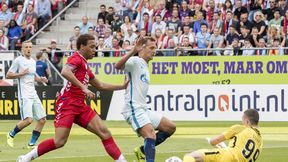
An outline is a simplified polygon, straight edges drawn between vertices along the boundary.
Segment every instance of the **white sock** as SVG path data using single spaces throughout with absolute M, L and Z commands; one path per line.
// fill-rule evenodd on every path
M 127 162 L 124 156 L 121 154 L 117 160 L 114 162 Z
M 24 158 L 30 161 L 33 160 L 38 157 L 38 153 L 37 149 L 38 151 L 38 146 L 35 147 L 35 148 L 25 155 L 24 154 Z

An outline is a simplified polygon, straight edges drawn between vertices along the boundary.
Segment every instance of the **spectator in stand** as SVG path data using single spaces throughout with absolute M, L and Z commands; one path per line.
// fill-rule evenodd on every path
M 272 47 L 276 48 L 268 51 L 270 52 L 267 54 L 272 55 L 282 55 L 284 54 L 284 50 L 281 48 L 284 47 L 285 40 L 286 38 L 284 37 L 282 41 L 282 43 L 280 43 L 280 38 L 274 38 Z
M 208 26 L 207 20 L 206 22 L 203 18 L 203 13 L 202 12 L 198 12 L 197 16 L 197 20 L 194 22 L 193 31 L 195 33 L 201 32 L 201 24 L 204 24 L 202 23 L 206 24 L 207 28 Z
M 197 3 L 196 2 L 194 9 L 195 7 L 194 11 L 192 11 L 194 16 L 193 19 L 193 21 L 197 20 L 197 18 L 198 12 L 202 12 L 203 16 L 203 19 L 206 20 L 207 16 L 207 11 L 201 7 L 203 6 L 201 5 Z
M 182 44 L 184 40 L 185 36 L 186 37 L 189 39 L 189 43 L 191 47 L 193 47 L 195 39 L 194 35 L 192 33 L 192 28 L 191 30 L 190 26 L 186 25 L 184 27 L 183 25 L 183 30 L 184 30 L 183 34 L 179 37 L 179 44 Z
M 14 14 L 13 12 L 13 19 L 16 21 L 17 25 L 21 27 L 22 25 L 23 20 L 25 13 L 25 11 L 23 9 L 23 3 L 18 3 L 17 6 L 17 10 Z
M 223 21 L 227 20 L 226 19 L 226 16 L 228 11 L 232 12 L 233 8 L 233 6 L 231 2 L 231 0 L 226 0 L 225 3 L 224 5 L 223 3 L 223 6 L 221 10 L 222 14 L 221 16 Z
M 112 50 L 114 51 L 110 52 L 110 57 L 120 57 L 124 55 L 126 53 L 120 50 L 123 50 L 119 44 L 119 40 L 115 37 L 113 37 L 112 42 Z
M 156 7 L 157 7 L 153 15 L 154 17 L 158 15 L 160 15 L 162 19 L 162 21 L 167 22 L 169 17 L 169 12 L 165 7 L 165 2 L 164 0 L 160 0 L 159 2 L 158 0 L 158 3 Z
M 209 42 L 209 44 L 207 48 L 223 48 L 224 46 L 223 47 L 224 43 L 224 38 L 221 34 L 220 36 L 221 30 L 219 27 L 215 27 L 217 28 L 214 28 L 214 33 L 213 33 Z M 221 56 L 221 51 L 219 50 L 211 52 L 213 53 L 213 55 Z
M 252 24 L 248 19 L 248 13 L 242 13 L 240 17 L 240 21 L 237 23 L 236 28 L 238 35 L 240 32 L 240 27 L 244 25 L 246 26 L 249 31 L 250 34 L 252 28 Z
M 281 25 L 281 21 L 283 20 L 280 14 L 280 10 L 279 9 L 275 9 L 274 12 L 274 18 L 269 21 L 268 26 L 269 28 L 273 26 L 274 27 L 276 27 L 278 31 L 280 31 Z
M 267 44 L 270 48 L 273 44 L 274 39 L 279 39 L 281 35 L 280 34 L 280 33 L 275 26 L 271 26 L 273 27 L 268 28 L 267 40 Z
M 106 28 L 104 32 L 104 43 L 105 47 L 110 48 L 111 50 L 112 46 L 112 43 L 113 35 L 111 35 L 111 29 L 107 28 Z
M 164 33 L 165 35 L 166 23 L 164 21 L 163 22 L 160 14 L 159 14 L 154 17 L 156 17 L 156 21 L 154 22 L 152 26 L 151 35 L 154 36 L 155 34 L 156 29 L 160 29 L 163 35 Z
M 206 21 L 207 21 L 209 25 L 210 27 L 210 25 L 213 20 L 213 16 L 215 15 L 212 15 L 216 12 L 218 12 L 217 6 L 215 6 L 215 0 L 209 0 L 209 5 L 206 9 L 207 13 L 207 17 Z
M 239 43 L 241 43 L 241 46 L 244 46 L 244 41 L 245 39 L 249 39 L 250 35 L 249 36 L 249 31 L 245 25 L 244 25 L 240 27 L 240 33 L 241 33 L 239 37 Z M 233 41 L 233 38 L 232 39 Z
M 8 4 L 8 7 L 12 13 L 15 12 L 17 12 L 17 8 L 18 4 L 22 4 L 23 6 L 23 1 L 25 0 L 5 0 L 4 1 L 5 4 L 5 1 L 8 2 L 6 4 Z
M 260 11 L 256 11 L 254 14 L 254 18 L 252 22 L 252 28 L 255 27 L 257 28 L 259 32 L 258 31 L 258 35 L 260 35 L 262 37 L 266 36 L 266 25 L 264 21 L 264 16 L 262 12 Z
M 34 33 L 36 31 L 37 19 L 38 16 L 37 15 L 35 11 L 34 13 L 34 8 L 32 4 L 30 4 L 29 3 L 27 12 L 24 17 L 24 21 L 22 25 L 22 29 L 24 29 L 25 40 L 28 40 Z
M 255 50 L 250 50 L 251 47 L 252 49 L 252 45 L 249 39 L 245 39 L 244 42 L 244 46 L 242 47 L 247 49 L 245 50 L 243 50 L 242 55 L 243 56 L 251 56 L 255 54 Z
M 100 13 L 99 11 L 97 19 L 99 20 L 101 18 L 104 22 L 104 24 L 105 22 L 106 24 L 105 19 L 108 14 L 107 10 L 106 12 L 106 7 L 103 3 L 101 6 L 100 4 Z
M 121 26 L 123 23 L 123 22 L 120 18 L 119 14 L 115 14 L 114 17 L 114 19 L 111 23 L 111 29 L 113 33 L 116 32 L 121 32 Z M 136 26 L 135 29 L 136 31 Z
M 214 29 L 216 28 L 220 29 L 220 33 L 222 33 L 223 23 L 223 21 L 222 21 L 220 16 L 221 12 L 220 14 L 217 10 L 217 12 L 214 12 L 213 16 L 213 20 L 211 22 L 209 26 L 211 27 L 209 29 L 210 33 L 213 33 Z
M 72 51 L 77 50 L 76 43 L 77 40 L 80 35 L 80 27 L 79 26 L 75 26 L 74 29 L 74 35 L 69 38 L 69 43 L 66 49 L 69 50 L 74 50 Z
M 196 34 L 196 40 L 197 46 L 199 49 L 203 48 L 207 48 L 209 44 L 211 37 L 211 36 L 208 31 L 208 25 L 206 23 L 202 23 L 201 26 L 201 31 Z M 203 56 L 204 56 L 208 54 L 208 51 L 200 51 L 199 50 L 198 55 Z
M 288 27 L 288 10 L 286 10 L 285 15 L 282 21 L 281 22 L 281 31 L 282 35 L 283 35 L 287 36 L 288 30 L 287 31 Z
M 114 13 L 114 8 L 113 7 L 109 7 L 108 9 L 108 13 L 105 18 L 105 22 L 108 27 L 110 27 L 112 22 L 114 19 L 115 11 Z
M 265 49 L 258 49 L 255 51 L 255 55 L 268 55 L 268 51 Z M 260 38 L 259 41 L 259 42 L 257 46 L 259 48 L 266 48 L 266 43 L 264 38 Z
M 286 12 L 288 9 L 288 5 L 286 0 L 279 0 L 279 5 L 280 15 L 284 17 Z
M 0 29 L 0 50 L 8 50 L 9 44 L 9 40 L 8 39 L 4 34 L 4 30 Z
M 142 21 L 141 20 L 138 24 L 138 30 L 140 29 L 144 29 L 143 28 L 147 31 L 146 32 L 148 35 L 151 34 L 152 26 L 152 22 L 150 20 L 149 14 L 145 12 L 142 17 L 143 18 Z
M 105 46 L 104 42 L 104 38 L 103 37 L 99 37 L 98 39 L 98 43 L 96 47 L 96 49 L 98 52 L 97 53 L 97 57 L 104 57 L 104 56 L 108 57 L 109 56 L 109 52 L 101 52 L 101 50 L 105 50 L 109 49 Z
M 192 47 L 189 41 L 189 38 L 188 37 L 184 37 L 182 43 L 179 43 L 179 46 L 177 50 L 178 52 L 177 51 L 177 56 L 191 56 L 195 55 L 195 52 L 193 51 L 189 51 L 187 50 L 192 49 Z
M 123 42 L 122 49 L 126 51 L 126 53 L 132 49 L 134 47 L 130 44 L 129 40 L 126 40 Z
M 168 35 L 164 37 L 161 49 L 175 49 L 177 47 L 178 43 L 178 38 L 174 35 L 174 31 L 172 29 L 168 29 L 167 34 Z M 165 55 L 163 56 L 174 56 L 175 54 L 175 52 L 173 51 L 166 51 L 162 53 Z
M 59 13 L 64 9 L 67 2 L 67 0 L 50 0 L 51 4 L 52 16 L 53 17 L 57 15 Z M 65 11 L 64 13 L 60 15 L 60 19 L 63 20 L 65 20 Z
M 237 38 L 237 41 L 239 41 L 239 35 L 237 33 L 234 25 L 231 25 L 229 28 L 229 32 L 226 36 L 225 41 L 226 39 L 226 46 L 227 46 L 231 45 L 234 39 Z
M 184 18 L 187 16 L 192 17 L 194 16 L 192 11 L 188 8 L 188 5 L 186 1 L 184 0 L 183 0 L 181 4 L 181 8 L 179 12 L 180 21 L 183 22 L 184 22 Z
M 157 50 L 158 49 L 160 49 L 162 45 L 164 37 L 165 37 L 163 33 L 162 35 L 162 31 L 160 29 L 156 29 L 155 33 L 154 38 L 156 41 Z
M 251 34 L 250 32 L 249 40 L 252 46 L 252 47 L 256 47 L 258 45 L 259 41 L 259 39 L 262 37 L 258 34 L 258 32 L 259 34 L 258 29 L 257 27 L 253 27 L 252 30 Z
M 57 43 L 55 39 L 53 39 L 52 38 L 50 47 L 47 48 L 43 51 L 47 52 L 48 56 L 49 59 L 54 66 L 58 71 L 59 72 L 61 72 L 62 68 L 62 63 L 63 53 L 60 48 L 57 48 Z M 55 82 L 55 79 L 54 80 Z
M 104 31 L 109 27 L 107 27 L 105 23 L 104 25 L 104 19 L 100 18 L 97 20 L 97 25 L 95 26 L 95 30 L 93 31 L 95 31 L 97 36 L 100 37 L 104 37 Z M 89 26 L 88 30 L 90 28 Z
M 147 19 L 147 15 L 148 14 L 148 22 L 151 24 L 151 28 L 152 26 L 152 22 L 154 10 L 152 6 L 150 4 L 150 0 L 143 0 L 141 4 L 140 4 L 138 8 L 139 10 L 137 16 L 135 20 L 135 24 L 137 25 L 138 29 L 139 30 L 143 28 L 144 28 L 143 25 L 143 20 L 145 19 Z M 146 18 L 143 17 L 146 16 Z M 146 14 L 144 13 L 148 13 L 147 14 Z M 147 28 L 146 31 L 147 33 Z M 146 21 L 147 21 L 147 20 L 144 20 Z
M 250 0 L 248 4 L 249 4 L 249 15 L 248 19 L 251 23 L 252 22 L 255 16 L 254 17 L 255 13 L 255 12 L 260 11 L 262 10 L 262 6 L 263 0 Z
M 20 28 L 13 19 L 12 21 L 11 19 L 10 24 L 8 30 L 8 35 L 7 35 L 9 39 L 10 49 L 11 50 L 15 50 L 16 44 L 21 42 L 22 32 L 21 26 Z
M 83 16 L 82 19 L 82 24 L 81 22 L 78 26 L 80 27 L 80 33 L 81 35 L 89 33 L 88 32 L 89 27 L 94 27 L 94 25 L 92 23 L 88 22 L 88 17 L 87 16 Z
M 172 29 L 177 36 L 181 35 L 181 22 L 179 18 L 179 13 L 177 9 L 173 9 L 172 13 L 172 17 L 171 20 L 169 20 L 166 24 L 166 32 L 168 29 Z
M 229 28 L 231 25 L 236 26 L 237 23 L 238 22 L 233 19 L 233 15 L 231 11 L 227 11 L 226 18 L 223 23 L 223 35 L 226 36 L 229 32 Z
M 265 16 L 267 21 L 269 21 L 273 19 L 274 17 L 274 13 L 277 8 L 276 1 L 277 0 L 269 0 L 270 8 L 268 8 L 264 10 L 263 9 L 263 13 Z
M 121 27 L 121 32 L 123 36 L 124 34 L 124 38 L 128 33 L 127 29 L 130 28 L 134 31 L 138 30 L 137 29 L 136 27 L 132 22 L 131 24 L 131 20 L 129 16 L 124 16 L 124 22 L 121 26 L 120 29 Z
M 37 53 L 36 54 L 36 60 L 37 58 L 36 65 L 36 73 L 41 77 L 46 77 L 48 80 L 47 86 L 48 85 L 52 84 L 50 82 L 52 76 L 51 73 L 50 69 L 47 64 L 47 63 L 44 62 L 45 58 L 44 57 L 43 52 L 39 52 Z
M 2 3 L 2 5 L 0 13 L 0 19 L 3 20 L 4 20 L 4 26 L 7 27 L 8 27 L 9 24 L 11 19 L 13 18 L 13 16 L 9 9 L 8 10 L 8 5 L 6 3 Z
M 98 42 L 98 37 L 96 33 L 95 32 L 93 27 L 90 27 L 88 30 L 88 34 L 92 35 L 95 39 L 96 45 L 98 43 L 97 40 Z
M 240 20 L 240 18 L 241 14 L 246 13 L 248 13 L 248 11 L 246 7 L 242 6 L 242 0 L 236 0 L 236 4 L 234 13 L 234 17 L 238 20 Z M 248 16 L 247 17 L 248 19 Z
M 130 19 L 133 20 L 133 10 L 135 9 L 134 4 L 135 1 L 133 0 L 121 0 L 121 6 L 122 6 L 121 10 L 123 14 L 123 16 L 129 16 Z
M 0 30 L 1 28 L 4 32 L 4 35 L 7 35 L 8 33 L 8 28 L 5 27 L 5 21 L 0 19 Z
M 132 30 L 133 29 L 129 27 L 127 30 L 128 31 L 128 35 L 124 36 L 124 41 L 128 40 L 129 41 L 131 45 L 135 45 L 136 39 L 137 41 L 138 35 Z
M 241 52 L 238 38 L 234 38 L 231 44 L 232 45 L 228 45 L 225 50 L 224 53 L 225 56 L 233 56 L 242 55 L 242 50 Z
M 37 5 L 38 21 L 38 28 L 40 29 L 47 24 L 50 19 L 51 19 L 52 15 L 51 6 L 51 2 L 48 0 L 39 0 L 37 1 Z
M 185 15 L 184 22 L 182 22 L 181 27 L 181 35 L 184 31 L 184 26 L 189 26 L 189 32 L 192 32 L 193 27 L 193 23 L 191 22 L 190 21 L 190 17 L 187 15 L 186 17 Z

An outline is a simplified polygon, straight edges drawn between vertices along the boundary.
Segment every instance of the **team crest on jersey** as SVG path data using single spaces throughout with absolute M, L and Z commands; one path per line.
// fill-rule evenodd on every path
M 140 80 L 145 83 L 149 84 L 149 81 L 146 74 L 143 74 L 140 76 Z

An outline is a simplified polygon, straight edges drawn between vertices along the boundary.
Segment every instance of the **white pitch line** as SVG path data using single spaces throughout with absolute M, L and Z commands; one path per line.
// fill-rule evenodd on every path
M 37 160 L 39 160 L 43 159 L 44 160 L 57 159 L 74 158 L 85 158 L 100 157 L 109 156 L 106 154 L 100 154 L 98 155 L 94 155 L 78 156 L 58 156 L 48 157 L 44 157 L 40 159 Z M 186 151 L 182 150 L 180 151 L 166 151 L 156 152 L 156 155 L 159 154 L 177 153 L 189 153 L 189 151 L 194 151 L 192 150 L 188 150 Z M 267 147 L 263 147 L 263 149 L 280 148 L 288 148 L 288 146 L 271 146 Z M 132 152 L 128 153 L 123 154 L 125 155 L 134 155 L 134 153 L 130 153 Z M 12 160 L 0 160 L 0 162 L 10 161 Z

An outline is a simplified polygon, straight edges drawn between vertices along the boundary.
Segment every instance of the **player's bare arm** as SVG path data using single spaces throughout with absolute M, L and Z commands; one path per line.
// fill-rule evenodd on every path
M 215 137 L 211 138 L 209 143 L 213 146 L 215 146 L 220 143 L 225 141 L 226 140 L 224 135 L 222 134 L 219 135 Z
M 22 71 L 23 72 L 16 73 L 9 71 L 7 72 L 6 77 L 8 79 L 16 79 L 21 77 L 29 73 L 29 69 L 28 68 Z
M 119 90 L 126 89 L 128 85 L 129 81 L 125 81 L 122 85 L 114 85 L 107 83 L 102 82 L 98 80 L 98 79 L 94 77 L 94 78 L 89 81 L 90 84 L 98 90 L 109 90 L 107 91 Z
M 87 96 L 87 97 L 91 99 L 91 98 L 95 98 L 95 93 L 91 92 L 88 88 L 88 87 L 82 84 L 75 76 L 72 71 L 74 70 L 74 67 L 73 67 L 69 65 L 65 65 L 62 70 L 61 73 L 63 77 L 69 81 L 74 85 L 80 88 Z
M 40 77 L 36 75 L 35 76 L 35 81 L 41 83 L 48 83 L 48 79 L 45 77 Z
M 126 61 L 131 57 L 138 53 L 138 52 L 142 50 L 144 42 L 144 39 L 142 38 L 139 40 L 138 41 L 135 47 L 125 55 L 115 64 L 115 68 L 118 69 L 124 69 Z

